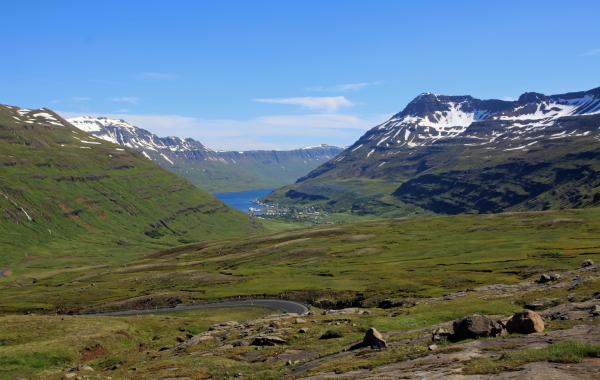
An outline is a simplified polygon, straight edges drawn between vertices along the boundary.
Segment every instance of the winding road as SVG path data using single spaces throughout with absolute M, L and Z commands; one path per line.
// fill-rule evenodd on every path
M 228 300 L 208 303 L 196 304 L 184 304 L 173 307 L 169 307 L 150 309 L 134 309 L 114 311 L 104 312 L 94 312 L 78 314 L 85 316 L 123 316 L 162 313 L 166 313 L 182 311 L 197 310 L 213 308 L 238 307 L 245 307 L 252 306 L 278 310 L 284 313 L 294 313 L 302 315 L 308 313 L 309 309 L 305 304 L 293 301 L 277 299 L 244 299 L 242 300 Z

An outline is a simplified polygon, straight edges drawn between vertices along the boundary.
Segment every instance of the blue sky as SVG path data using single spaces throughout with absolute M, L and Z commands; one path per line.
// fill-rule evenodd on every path
M 116 115 L 161 135 L 176 135 L 195 138 L 216 149 L 290 148 L 325 143 L 348 146 L 368 129 L 403 108 L 417 94 L 427 91 L 448 94 L 469 94 L 482 98 L 514 98 L 524 91 L 558 93 L 600 87 L 600 1 L 347 1 L 100 1 L 17 1 L 3 3 L 0 31 L 3 53 L 0 62 L 0 103 L 32 107 L 49 107 L 68 115 Z

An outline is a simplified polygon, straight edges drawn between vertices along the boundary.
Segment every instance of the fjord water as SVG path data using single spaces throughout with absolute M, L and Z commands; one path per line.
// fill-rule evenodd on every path
M 251 190 L 236 192 L 222 192 L 214 194 L 217 198 L 229 206 L 237 209 L 247 213 L 251 207 L 254 208 L 259 208 L 260 206 L 257 202 L 257 200 L 271 193 L 274 189 L 255 189 Z

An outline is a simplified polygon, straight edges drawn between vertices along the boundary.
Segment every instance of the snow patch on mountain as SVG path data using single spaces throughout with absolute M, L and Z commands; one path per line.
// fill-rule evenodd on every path
M 174 165 L 174 162 L 170 159 L 163 153 L 159 154 L 168 162 L 172 165 Z
M 52 120 L 56 120 L 54 116 L 46 112 L 39 112 L 37 113 L 32 115 L 33 117 L 38 118 L 43 118 Z
M 522 121 L 531 122 L 526 125 L 537 126 L 545 126 L 553 124 L 556 119 L 563 117 L 577 115 L 588 115 L 600 113 L 600 99 L 589 95 L 583 97 L 572 99 L 554 99 L 518 107 L 509 114 L 500 114 L 493 119 L 511 121 Z
M 412 124 L 424 127 L 431 127 L 437 131 L 454 130 L 462 131 L 475 121 L 482 120 L 489 115 L 489 111 L 482 110 L 464 111 L 463 108 L 463 103 L 448 102 L 447 104 L 449 109 L 446 111 L 436 111 L 431 114 L 424 117 L 412 116 L 406 116 L 399 120 L 398 123 L 403 124 Z

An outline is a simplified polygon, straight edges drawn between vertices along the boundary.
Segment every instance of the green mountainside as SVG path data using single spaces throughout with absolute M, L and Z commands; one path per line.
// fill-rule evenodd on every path
M 0 105 L 0 269 L 16 271 L 20 268 L 42 268 L 62 262 L 66 265 L 88 265 L 109 260 L 123 260 L 136 254 L 188 242 L 243 235 L 260 231 L 262 227 L 246 215 L 229 208 L 209 194 L 202 191 L 185 180 L 161 168 L 134 151 L 93 137 L 75 128 L 55 113 L 47 109 L 30 110 Z

